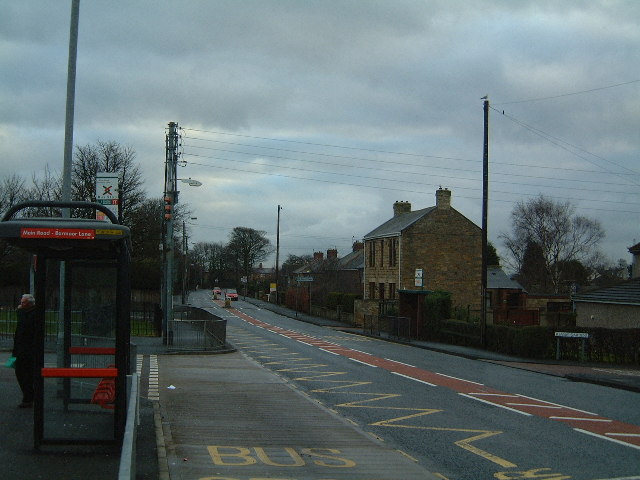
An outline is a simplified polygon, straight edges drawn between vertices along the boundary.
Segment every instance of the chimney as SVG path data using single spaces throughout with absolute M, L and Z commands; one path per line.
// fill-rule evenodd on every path
M 328 249 L 327 252 L 327 259 L 337 259 L 338 257 L 337 253 L 338 253 L 337 249 Z
M 314 261 L 322 261 L 324 257 L 324 256 L 323 252 L 314 252 L 313 257 Z
M 353 243 L 352 249 L 354 252 L 359 250 L 363 250 L 364 248 L 364 243 L 360 241 L 357 241 Z
M 402 201 L 396 201 L 393 206 L 394 217 L 396 217 L 402 214 L 411 212 L 411 204 L 410 202 Z
M 437 209 L 450 209 L 451 205 L 451 193 L 448 189 L 440 187 L 436 192 L 436 205 Z

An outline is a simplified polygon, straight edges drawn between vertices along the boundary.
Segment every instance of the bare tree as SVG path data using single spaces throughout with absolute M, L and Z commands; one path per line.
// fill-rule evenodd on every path
M 119 174 L 119 197 L 122 204 L 122 222 L 128 225 L 130 215 L 145 199 L 145 193 L 142 187 L 143 182 L 140 168 L 134 163 L 135 153 L 132 148 L 123 146 L 113 141 L 107 142 L 99 141 L 94 145 L 76 146 L 72 169 L 72 196 L 74 200 L 95 201 L 96 197 L 96 172 L 114 172 Z
M 3 178 L 0 182 L 0 214 L 4 215 L 6 211 L 15 205 L 23 201 L 27 198 L 25 194 L 25 180 L 15 174 Z
M 229 242 L 227 246 L 228 253 L 232 254 L 237 268 L 243 275 L 248 276 L 255 264 L 265 259 L 272 253 L 273 249 L 269 239 L 265 237 L 266 232 L 262 231 L 258 231 L 247 227 L 235 227 L 231 233 Z
M 540 248 L 545 270 L 554 293 L 560 293 L 564 267 L 576 260 L 587 266 L 598 252 L 597 247 L 605 235 L 599 221 L 575 214 L 575 206 L 568 202 L 560 203 L 542 195 L 528 202 L 519 202 L 514 208 L 511 214 L 513 233 L 500 235 L 511 257 L 511 264 L 518 266 L 518 272 L 522 272 L 524 267 L 525 253 L 529 244 L 534 243 Z

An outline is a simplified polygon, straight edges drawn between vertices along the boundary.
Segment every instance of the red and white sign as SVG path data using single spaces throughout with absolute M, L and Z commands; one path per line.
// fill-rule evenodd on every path
M 57 228 L 42 228 L 35 227 L 31 228 L 21 228 L 20 238 L 55 239 L 89 240 L 95 239 L 95 230 L 91 229 L 79 229 Z

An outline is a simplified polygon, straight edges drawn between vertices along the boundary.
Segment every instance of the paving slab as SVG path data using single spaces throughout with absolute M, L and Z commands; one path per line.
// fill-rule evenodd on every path
M 283 379 L 265 369 L 238 352 L 224 355 L 159 356 L 159 402 L 170 480 L 248 480 L 252 479 L 369 480 L 428 480 L 437 478 L 418 464 L 382 443 L 298 391 Z

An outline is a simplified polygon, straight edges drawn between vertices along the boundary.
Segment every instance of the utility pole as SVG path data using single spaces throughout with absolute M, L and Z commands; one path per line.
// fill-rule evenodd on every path
M 163 312 L 163 344 L 172 345 L 172 339 L 168 331 L 169 321 L 173 319 L 173 296 L 174 226 L 175 205 L 178 203 L 177 184 L 178 136 L 178 124 L 174 122 L 169 122 L 169 131 L 166 137 L 165 185 L 164 196 L 164 230 L 163 254 L 164 259 L 162 308 Z
M 484 100 L 484 131 L 483 154 L 483 189 L 482 212 L 482 262 L 481 273 L 482 277 L 481 286 L 481 322 L 480 327 L 481 345 L 486 348 L 487 342 L 486 333 L 487 317 L 486 304 L 487 282 L 487 251 L 488 199 L 488 169 L 489 147 L 489 138 L 488 134 L 489 122 L 489 100 L 485 95 Z
M 279 285 L 279 260 L 280 238 L 280 211 L 282 207 L 278 204 L 277 211 L 277 233 L 276 244 L 277 242 L 276 251 L 276 264 L 275 268 L 276 278 L 276 291 L 275 289 L 276 297 L 276 304 L 279 305 L 279 299 L 278 295 Z
M 188 253 L 188 238 L 186 234 L 186 223 L 183 219 L 182 225 L 183 229 L 182 230 L 183 263 L 182 282 L 182 305 L 186 304 L 186 302 L 188 295 L 188 287 L 187 278 L 188 266 L 187 262 L 188 258 L 187 251 Z

